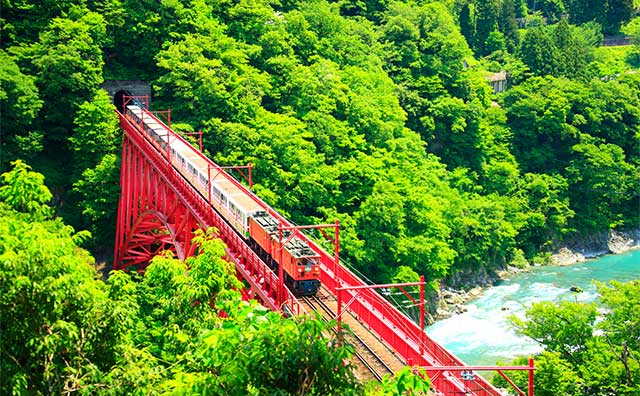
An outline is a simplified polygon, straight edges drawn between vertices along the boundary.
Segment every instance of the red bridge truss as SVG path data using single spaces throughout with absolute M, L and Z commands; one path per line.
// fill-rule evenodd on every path
M 215 210 L 206 197 L 202 196 L 178 170 L 178 163 L 158 150 L 137 126 L 120 113 L 120 125 L 124 132 L 122 149 L 121 182 L 122 193 L 119 202 L 114 269 L 132 268 L 143 270 L 153 256 L 166 249 L 173 250 L 178 258 L 183 260 L 193 253 L 192 239 L 195 229 L 213 227 L 218 228 L 220 239 L 227 245 L 227 258 L 235 264 L 238 275 L 248 286 L 244 296 L 257 299 L 271 310 L 286 310 L 295 315 L 304 314 L 303 309 L 296 298 L 286 287 L 282 287 L 278 277 Z M 374 290 L 366 288 L 366 284 L 347 268 L 336 262 L 337 252 L 330 254 L 301 232 L 299 237 L 307 241 L 320 254 L 321 283 L 336 296 L 339 292 L 343 301 L 350 301 L 346 309 L 371 329 L 389 346 L 405 359 L 407 364 L 424 367 L 432 381 L 435 395 L 459 395 L 500 396 L 500 392 L 479 375 L 461 376 L 460 372 L 468 372 L 464 363 L 428 336 L 422 328 L 402 313 Z M 285 227 L 297 228 L 231 177 L 234 183 L 248 193 Z M 166 127 L 169 132 L 169 139 L 184 139 L 152 113 L 145 110 L 144 117 L 152 118 Z M 211 173 L 226 171 L 193 148 L 194 152 L 207 163 Z M 533 396 L 533 389 L 530 383 L 528 396 Z M 528 369 L 532 378 L 533 368 L 532 363 Z M 526 394 L 518 389 L 521 396 Z

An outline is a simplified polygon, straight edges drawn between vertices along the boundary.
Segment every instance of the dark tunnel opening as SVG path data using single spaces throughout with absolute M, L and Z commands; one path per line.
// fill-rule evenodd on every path
M 113 102 L 116 108 L 120 113 L 124 113 L 124 105 L 125 105 L 124 101 L 125 101 L 124 97 L 127 96 L 132 96 L 132 95 L 129 91 L 125 90 L 119 90 L 119 91 L 115 93 L 114 97 Z

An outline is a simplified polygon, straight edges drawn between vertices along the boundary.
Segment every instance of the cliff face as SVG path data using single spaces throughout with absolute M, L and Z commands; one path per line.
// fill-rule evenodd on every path
M 568 265 L 584 261 L 588 259 L 607 254 L 618 254 L 633 249 L 640 248 L 640 228 L 630 230 L 622 231 L 613 230 L 586 237 L 577 237 L 564 242 L 564 246 L 551 256 L 551 263 L 557 265 Z

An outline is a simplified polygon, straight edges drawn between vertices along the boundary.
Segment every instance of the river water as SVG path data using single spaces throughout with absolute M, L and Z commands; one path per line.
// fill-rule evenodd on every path
M 535 302 L 546 301 L 576 300 L 590 302 L 597 298 L 596 287 L 592 284 L 593 280 L 604 282 L 615 280 L 623 282 L 640 278 L 640 249 L 621 254 L 605 256 L 582 263 L 562 267 L 556 266 L 534 267 L 529 272 L 518 274 L 494 287 L 489 288 L 478 298 L 466 304 L 467 312 L 435 323 L 427 328 L 427 333 L 468 365 L 493 365 L 498 361 L 506 363 L 518 356 L 532 354 L 542 350 L 533 340 L 518 336 L 510 327 L 506 317 L 513 315 L 523 318 L 525 308 Z M 573 285 L 583 289 L 583 293 L 574 293 L 569 290 Z

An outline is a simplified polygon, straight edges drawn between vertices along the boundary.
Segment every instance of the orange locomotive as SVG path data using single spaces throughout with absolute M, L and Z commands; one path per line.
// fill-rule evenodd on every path
M 291 236 L 292 231 L 284 230 L 280 236 L 278 229 L 278 221 L 266 212 L 260 212 L 249 218 L 249 232 L 251 239 L 250 244 L 274 271 L 278 269 L 277 265 L 283 265 L 284 281 L 295 294 L 302 295 L 314 295 L 320 285 L 319 277 L 320 271 L 318 265 L 320 257 L 306 242 L 295 236 Z M 282 242 L 286 243 L 284 249 L 279 249 Z

